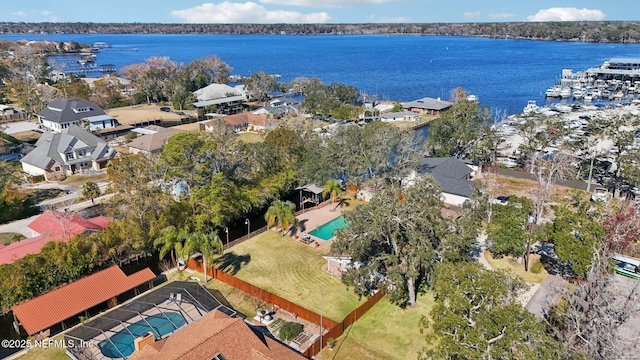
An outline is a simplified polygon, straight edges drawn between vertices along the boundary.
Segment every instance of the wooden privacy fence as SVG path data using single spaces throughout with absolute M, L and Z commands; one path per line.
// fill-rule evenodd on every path
M 215 268 L 208 269 L 207 274 L 213 278 L 231 286 L 268 303 L 278 306 L 279 308 L 317 325 L 329 329 L 327 333 L 320 336 L 302 355 L 310 358 L 318 353 L 327 343 L 327 339 L 336 339 L 341 336 L 346 328 L 356 322 L 365 313 L 379 301 L 385 295 L 381 290 L 376 293 L 363 304 L 351 312 L 340 322 L 327 318 L 287 300 Z M 203 269 L 203 264 L 191 258 L 188 263 L 188 267 L 202 273 Z

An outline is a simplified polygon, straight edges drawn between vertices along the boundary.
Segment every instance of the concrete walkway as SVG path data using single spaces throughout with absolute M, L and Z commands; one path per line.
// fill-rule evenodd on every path
M 528 305 L 534 297 L 537 301 L 531 304 L 532 308 L 534 308 L 536 312 L 530 310 L 535 316 L 537 312 L 541 312 L 541 310 L 537 304 L 539 302 L 546 302 L 549 291 L 544 287 L 545 281 L 541 284 L 533 283 L 527 283 L 529 289 L 521 294 L 518 298 L 521 304 L 529 309 Z M 478 237 L 474 246 L 473 253 L 473 258 L 489 270 L 493 270 L 494 269 L 483 254 L 488 250 L 486 231 L 483 231 Z M 539 292 L 541 294 L 536 298 L 536 296 Z M 544 289 L 541 292 L 540 289 Z

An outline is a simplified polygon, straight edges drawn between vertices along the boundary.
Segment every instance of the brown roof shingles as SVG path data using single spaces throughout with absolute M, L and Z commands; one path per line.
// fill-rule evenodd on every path
M 230 125 L 233 126 L 247 124 L 251 124 L 265 126 L 268 124 L 268 120 L 266 116 L 253 114 L 249 112 L 242 113 L 231 115 L 224 117 L 225 122 Z
M 170 336 L 145 347 L 139 351 L 132 354 L 128 360 L 155 360 L 160 359 L 173 360 L 210 359 L 221 353 L 228 360 L 248 360 L 305 359 L 305 357 L 272 339 L 252 330 L 242 319 L 230 317 L 222 312 L 216 310 Z
M 88 309 L 155 278 L 155 275 L 148 267 L 127 277 L 117 264 L 108 268 L 51 291 L 45 294 L 12 307 L 13 312 L 29 335 L 35 334 Z

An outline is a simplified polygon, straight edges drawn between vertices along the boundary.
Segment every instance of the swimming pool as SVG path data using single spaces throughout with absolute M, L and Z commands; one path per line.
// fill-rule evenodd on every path
M 149 331 L 153 331 L 157 340 L 167 334 L 172 332 L 181 327 L 186 323 L 182 315 L 176 312 L 165 312 L 166 317 L 161 314 L 152 315 L 145 318 L 145 320 L 141 320 L 128 326 L 124 329 L 111 336 L 108 340 L 101 341 L 98 345 L 103 355 L 110 358 L 120 358 L 131 355 L 134 350 L 134 338 L 147 335 Z
M 339 216 L 341 217 L 336 218 L 325 224 L 310 232 L 310 235 L 312 235 L 323 240 L 329 240 L 335 236 L 337 230 L 347 226 L 347 224 L 343 216 Z

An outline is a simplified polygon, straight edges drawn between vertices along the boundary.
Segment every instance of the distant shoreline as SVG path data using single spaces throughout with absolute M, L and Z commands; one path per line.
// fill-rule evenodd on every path
M 206 34 L 239 35 L 369 35 L 456 36 L 494 38 L 501 39 L 519 39 L 551 41 L 610 43 L 635 44 L 640 42 L 640 21 L 581 21 L 579 22 L 512 22 L 490 23 L 399 23 L 380 24 L 374 23 L 350 24 L 193 24 L 159 23 L 40 23 L 0 22 L 0 35 L 91 34 Z

